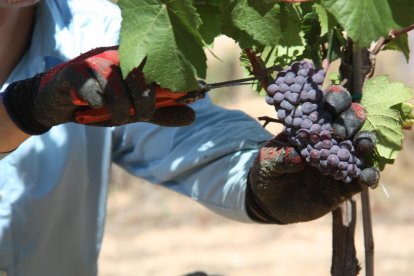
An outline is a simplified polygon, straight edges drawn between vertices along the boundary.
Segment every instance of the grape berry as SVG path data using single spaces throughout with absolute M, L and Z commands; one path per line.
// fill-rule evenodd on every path
M 325 76 L 325 71 L 317 69 L 308 61 L 295 62 L 289 67 L 278 74 L 274 82 L 268 86 L 266 100 L 267 104 L 274 105 L 278 116 L 285 126 L 284 131 L 288 138 L 289 144 L 297 148 L 302 156 L 310 166 L 317 168 L 322 174 L 331 176 L 346 183 L 350 183 L 355 178 L 363 177 L 365 182 L 372 183 L 372 179 L 378 176 L 375 169 L 363 172 L 364 164 L 358 153 L 366 153 L 372 151 L 374 145 L 368 141 L 368 134 L 356 136 L 356 140 L 365 142 L 355 147 L 353 141 L 344 138 L 354 136 L 361 125 L 356 120 L 365 121 L 366 114 L 360 106 L 352 104 L 352 99 L 350 94 L 344 87 L 336 85 L 329 88 L 326 92 L 321 91 Z

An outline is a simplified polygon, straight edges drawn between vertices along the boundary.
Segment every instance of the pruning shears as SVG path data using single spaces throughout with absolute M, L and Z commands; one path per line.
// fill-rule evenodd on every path
M 198 80 L 199 88 L 188 92 L 174 92 L 156 85 L 155 88 L 155 109 L 171 106 L 187 105 L 205 97 L 206 93 L 214 89 L 225 87 L 244 85 L 252 85 L 257 78 L 255 77 L 250 77 L 222 82 L 212 83 L 209 84 L 202 80 Z M 77 111 L 76 110 L 75 117 L 76 122 L 83 124 L 91 124 L 106 121 L 111 119 L 111 115 L 106 107 L 97 109 L 88 108 Z M 77 93 L 72 92 L 71 95 L 72 103 L 79 106 L 87 106 L 88 104 L 77 96 Z M 131 106 L 129 112 L 132 117 L 135 113 L 135 108 Z

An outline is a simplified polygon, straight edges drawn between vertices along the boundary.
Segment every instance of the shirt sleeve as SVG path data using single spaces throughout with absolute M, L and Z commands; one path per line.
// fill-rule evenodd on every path
M 161 127 L 145 123 L 138 123 L 114 128 L 113 135 L 113 160 L 132 174 L 146 179 L 153 183 L 159 184 L 192 198 L 215 212 L 227 217 L 241 221 L 251 221 L 245 212 L 245 195 L 247 175 L 261 145 L 271 137 L 270 133 L 264 130 L 260 124 L 240 111 L 223 109 L 213 104 L 207 97 L 192 105 L 196 112 L 197 119 L 192 125 L 178 128 Z

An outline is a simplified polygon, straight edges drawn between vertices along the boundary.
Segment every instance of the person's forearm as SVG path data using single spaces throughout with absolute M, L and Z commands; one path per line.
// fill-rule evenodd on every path
M 6 112 L 3 103 L 1 95 L 0 98 L 0 153 L 10 152 L 16 148 L 28 138 L 31 136 L 23 132 L 18 128 L 10 118 Z

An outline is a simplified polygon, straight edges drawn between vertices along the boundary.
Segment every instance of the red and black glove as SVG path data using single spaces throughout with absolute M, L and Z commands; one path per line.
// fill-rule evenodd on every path
M 359 178 L 355 178 L 349 183 L 336 180 L 331 176 L 324 175 L 317 169 L 309 165 L 302 159 L 301 155 L 294 147 L 286 146 L 288 142 L 285 135 L 281 134 L 268 142 L 265 146 L 261 148 L 249 175 L 246 194 L 246 207 L 249 217 L 258 222 L 266 223 L 285 224 L 308 221 L 316 219 L 335 209 L 341 203 L 355 194 L 362 191 L 364 187 L 377 185 L 379 179 L 379 173 L 375 168 L 369 167 L 363 169 Z M 354 136 L 355 131 L 343 131 L 347 139 L 354 137 L 354 148 L 366 148 L 365 143 L 375 144 L 375 135 L 369 132 L 359 132 Z M 348 129 L 359 130 L 365 121 L 357 119 L 355 113 L 351 116 L 350 110 L 346 110 L 344 114 L 350 116 L 346 121 L 351 123 L 344 128 Z
M 53 68 L 30 79 L 20 81 L 10 84 L 3 95 L 3 100 L 7 113 L 19 128 L 26 133 L 33 135 L 45 133 L 53 126 L 69 122 L 101 126 L 113 126 L 143 121 L 165 126 L 184 126 L 192 123 L 195 117 L 194 111 L 186 105 L 174 105 L 158 107 L 156 91 L 159 87 L 147 84 L 139 68 L 132 71 L 124 80 L 120 71 L 117 46 L 94 49 L 81 55 L 74 59 Z M 169 97 L 163 89 L 163 97 Z M 177 97 L 171 92 L 171 98 Z

